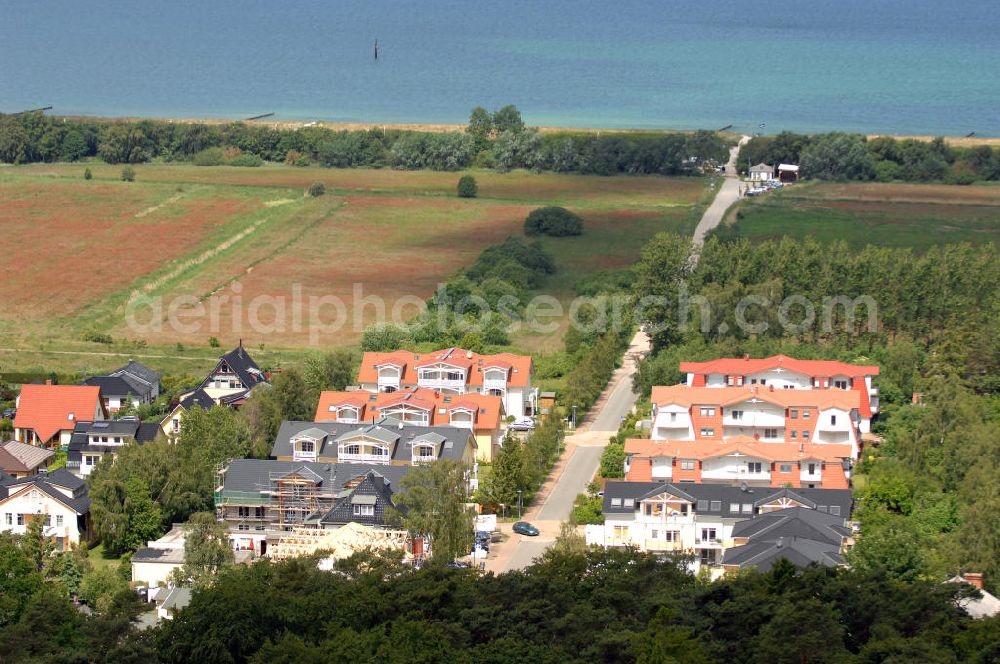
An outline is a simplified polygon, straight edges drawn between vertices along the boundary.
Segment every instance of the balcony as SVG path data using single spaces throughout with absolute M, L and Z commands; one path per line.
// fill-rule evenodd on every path
M 337 462 L 364 463 L 379 464 L 388 465 L 390 462 L 390 455 L 356 454 L 343 453 L 338 455 Z
M 483 390 L 489 390 L 493 389 L 497 390 L 506 391 L 507 387 L 507 383 L 505 379 L 491 379 L 485 378 L 483 382 Z
M 696 539 L 695 543 L 698 547 L 705 548 L 722 548 L 723 544 L 722 540 L 718 538 L 713 539 Z
M 643 549 L 648 552 L 662 552 L 683 551 L 684 548 L 681 542 L 669 541 L 661 539 L 646 539 L 643 544 Z
M 742 468 L 731 468 L 708 470 L 703 468 L 702 473 L 702 478 L 706 479 L 728 481 L 770 481 L 770 471 L 750 472 L 744 467 Z
M 810 473 L 806 470 L 800 471 L 800 482 L 820 482 L 822 479 L 822 472 L 818 470 L 814 473 Z
M 382 392 L 389 391 L 398 391 L 400 385 L 400 381 L 399 377 L 387 377 L 379 376 L 377 386 L 378 384 L 378 391 Z
M 293 450 L 293 461 L 315 461 L 317 457 L 317 453 L 314 451 L 309 451 Z
M 462 379 L 430 379 L 420 378 L 418 381 L 418 386 L 435 390 L 448 390 L 461 393 L 465 391 L 465 381 Z

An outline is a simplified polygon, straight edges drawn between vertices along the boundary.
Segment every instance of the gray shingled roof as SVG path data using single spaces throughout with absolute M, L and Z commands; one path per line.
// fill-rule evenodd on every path
M 235 459 L 229 463 L 225 478 L 224 491 L 257 492 L 269 487 L 271 479 L 304 468 L 320 477 L 324 486 L 332 488 L 341 487 L 351 480 L 372 471 L 386 478 L 392 487 L 396 487 L 410 466 L 403 466 L 341 463 L 280 461 L 256 459 Z
M 224 362 L 240 380 L 245 388 L 250 389 L 259 384 L 267 382 L 263 373 L 244 347 L 240 345 L 222 356 L 215 367 L 202 384 L 203 388 Z
M 112 376 L 119 376 L 131 385 L 143 395 L 151 394 L 154 387 L 159 386 L 160 374 L 154 370 L 131 359 L 126 365 L 108 373 Z
M 15 470 L 19 472 L 32 471 L 36 469 L 55 454 L 52 450 L 41 447 L 13 441 L 9 441 L 3 445 L 2 449 L 17 462 L 18 467 L 12 467 L 7 470 Z
M 94 376 L 84 380 L 82 384 L 90 386 L 98 386 L 102 397 L 125 397 L 129 395 L 138 396 L 143 396 L 143 394 L 135 389 L 132 385 L 121 377 L 113 376 Z
M 143 547 L 136 550 L 131 557 L 131 562 L 143 562 L 173 564 L 183 564 L 185 559 L 184 548 L 173 548 L 169 549 L 150 547 Z
M 179 405 L 185 409 L 189 409 L 195 406 L 198 406 L 206 410 L 210 409 L 216 405 L 214 400 L 207 394 L 203 388 L 200 387 L 179 402 Z
M 790 538 L 780 538 L 774 541 L 752 542 L 746 545 L 728 549 L 724 552 L 722 565 L 752 566 L 761 571 L 769 571 L 778 560 L 785 559 L 794 564 L 803 567 L 814 563 L 830 566 L 844 565 L 845 560 L 840 552 L 840 545 L 806 539 Z
M 400 428 L 396 419 L 384 418 L 374 423 L 353 423 L 294 421 L 284 421 L 280 427 L 271 451 L 270 457 L 288 457 L 293 455 L 292 439 L 301 433 L 311 431 L 310 437 L 319 437 L 319 431 L 325 434 L 316 449 L 318 457 L 336 458 L 338 441 L 363 433 L 392 445 L 391 459 L 397 461 L 410 461 L 412 444 L 418 440 L 441 443 L 441 458 L 461 459 L 467 441 L 475 436 L 469 429 L 449 426 L 425 426 L 404 425 Z M 449 448 L 448 442 L 454 443 Z M 390 422 L 397 424 L 389 426 Z
M 733 538 L 746 538 L 756 541 L 773 541 L 780 538 L 795 539 L 806 539 L 840 545 L 845 537 L 851 536 L 852 530 L 844 525 L 846 516 L 837 516 L 802 507 L 785 509 L 758 515 L 735 524 L 732 533 Z
M 86 514 L 89 510 L 91 502 L 87 494 L 86 483 L 62 468 L 52 473 L 44 473 L 14 480 L 5 483 L 0 491 L 3 498 L 22 490 L 29 485 L 33 485 L 39 490 L 56 500 L 61 502 L 81 515 Z M 72 492 L 72 496 L 68 496 L 56 487 L 60 487 Z
M 723 518 L 743 519 L 753 512 L 744 511 L 744 505 L 750 505 L 754 511 L 762 504 L 786 497 L 815 506 L 821 511 L 829 511 L 829 506 L 836 506 L 845 520 L 849 516 L 854 501 L 850 490 L 826 489 L 755 487 L 744 488 L 723 484 L 616 481 L 610 481 L 606 484 L 602 511 L 606 514 L 620 514 L 634 512 L 642 499 L 664 492 L 692 501 L 696 512 L 718 515 Z M 730 510 L 733 505 L 740 507 L 737 511 Z

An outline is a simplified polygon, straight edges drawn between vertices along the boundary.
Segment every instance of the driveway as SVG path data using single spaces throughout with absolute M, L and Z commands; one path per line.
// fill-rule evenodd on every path
M 711 205 L 705 211 L 694 232 L 693 240 L 696 245 L 700 245 L 704 243 L 705 236 L 712 230 L 720 224 L 728 208 L 739 199 L 739 192 L 742 184 L 737 172 L 736 160 L 739 147 L 750 140 L 750 136 L 743 136 L 736 147 L 732 148 L 730 152 L 730 158 L 727 163 L 726 172 L 719 190 Z

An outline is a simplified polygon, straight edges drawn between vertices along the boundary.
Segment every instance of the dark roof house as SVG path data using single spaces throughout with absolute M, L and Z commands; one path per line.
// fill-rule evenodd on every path
M 463 460 L 471 447 L 474 453 L 476 442 L 473 432 L 465 427 L 409 425 L 390 417 L 384 417 L 375 422 L 367 424 L 332 422 L 286 421 L 281 424 L 271 452 L 271 458 L 288 460 L 302 457 L 301 441 L 311 441 L 316 461 L 339 461 L 338 451 L 341 446 L 351 444 L 357 441 L 368 441 L 385 447 L 388 452 L 384 462 L 410 464 L 415 460 L 448 459 Z M 365 457 L 360 449 L 356 457 Z
M 849 517 L 853 504 L 852 491 L 844 489 L 827 489 L 756 487 L 743 487 L 720 484 L 618 481 L 610 481 L 606 483 L 602 511 L 606 514 L 624 514 L 636 511 L 640 502 L 644 499 L 666 492 L 690 502 L 695 512 L 700 515 L 708 515 L 741 520 L 756 514 L 762 514 L 790 507 L 803 507 L 822 513 L 826 513 L 845 519 Z
M 98 459 L 106 454 L 115 454 L 122 446 L 134 441 L 141 444 L 154 440 L 162 433 L 159 425 L 154 422 L 141 422 L 135 416 L 117 420 L 101 421 L 81 421 L 76 423 L 67 451 L 67 469 L 76 474 L 83 476 L 89 474 Z M 84 457 L 89 457 L 86 464 Z
M 734 526 L 732 536 L 736 546 L 725 551 L 722 563 L 727 569 L 737 569 L 751 566 L 766 572 L 780 559 L 785 559 L 797 565 L 806 566 L 814 563 L 830 566 L 837 566 L 845 564 L 843 553 L 844 547 L 852 535 L 852 529 L 846 526 L 844 517 L 818 511 L 814 509 L 795 507 L 758 515 L 740 522 Z

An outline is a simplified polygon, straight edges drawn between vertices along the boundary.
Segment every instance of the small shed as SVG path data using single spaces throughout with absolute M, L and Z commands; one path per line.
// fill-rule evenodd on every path
M 781 182 L 796 182 L 799 176 L 799 166 L 790 164 L 780 164 L 778 167 L 778 177 Z
M 774 170 L 772 166 L 764 163 L 760 163 L 749 168 L 749 178 L 751 182 L 765 182 L 772 179 L 774 176 Z
M 539 403 L 539 407 L 542 414 L 548 414 L 555 405 L 556 397 L 556 393 L 553 391 L 540 392 Z

